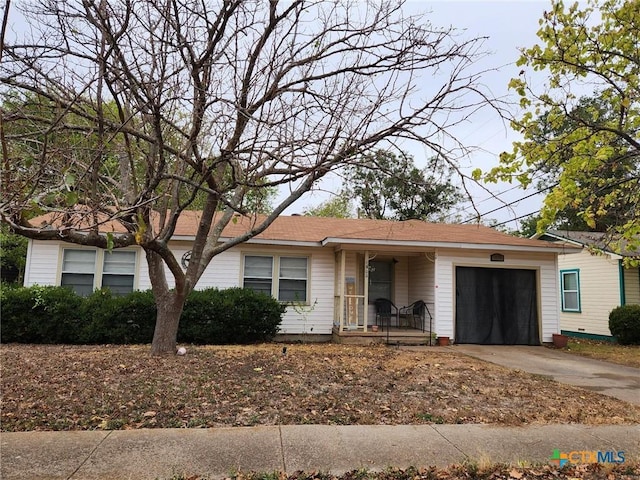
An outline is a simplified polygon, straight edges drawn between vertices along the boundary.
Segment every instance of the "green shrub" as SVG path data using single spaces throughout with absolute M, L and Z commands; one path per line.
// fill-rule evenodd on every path
M 178 341 L 187 343 L 206 344 L 236 344 L 251 343 L 270 340 L 278 331 L 286 307 L 268 295 L 248 289 L 236 288 L 221 290 L 211 288 L 204 290 L 192 292 L 187 300 L 182 316 L 178 334 Z
M 81 321 L 81 307 L 83 299 L 65 287 L 41 286 L 9 288 L 3 287 L 1 299 L 2 328 L 1 333 L 2 342 L 39 343 L 74 343 Z
M 102 344 L 106 343 L 119 344 L 150 343 L 152 339 L 156 317 L 156 309 L 154 297 L 151 291 L 136 291 L 124 296 L 115 296 L 107 289 L 96 291 L 84 300 L 83 311 L 83 324 L 79 334 L 79 342 L 89 344 Z
M 618 343 L 623 345 L 640 344 L 640 305 L 625 305 L 616 308 L 610 312 L 609 319 L 609 328 L 611 332 L 617 339 Z
M 3 286 L 0 292 L 2 320 L 1 341 L 23 343 L 114 344 L 151 343 L 153 336 L 157 311 L 152 291 L 137 291 L 125 296 L 115 296 L 108 290 L 99 290 L 85 298 L 64 287 L 33 287 L 7 288 Z M 239 288 L 223 290 L 211 289 L 192 292 L 186 302 L 178 333 L 178 340 L 185 343 L 210 344 L 250 343 L 269 340 L 277 333 L 285 307 L 267 295 Z

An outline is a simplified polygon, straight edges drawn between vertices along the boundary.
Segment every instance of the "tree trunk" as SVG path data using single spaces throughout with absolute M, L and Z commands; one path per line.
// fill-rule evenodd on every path
M 186 297 L 172 290 L 171 292 L 156 298 L 157 316 L 151 350 L 151 355 L 160 355 L 175 354 L 176 350 L 177 336 L 178 328 Z

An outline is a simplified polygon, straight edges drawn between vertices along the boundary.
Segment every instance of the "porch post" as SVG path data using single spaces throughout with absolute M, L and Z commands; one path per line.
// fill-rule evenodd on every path
M 368 304 L 369 272 L 369 252 L 365 250 L 364 255 L 364 300 L 363 311 L 364 331 L 367 332 L 368 322 Z
M 340 284 L 339 289 L 339 309 L 340 329 L 341 333 L 344 329 L 344 323 L 345 317 L 344 313 L 345 299 L 345 285 L 346 277 L 345 279 L 346 265 L 346 252 L 343 248 L 340 253 L 340 265 L 339 280 Z

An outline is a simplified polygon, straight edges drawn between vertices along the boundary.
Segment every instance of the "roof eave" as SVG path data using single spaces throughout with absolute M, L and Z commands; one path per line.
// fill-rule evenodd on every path
M 554 238 L 560 241 L 575 245 L 581 250 L 585 248 L 588 249 L 591 247 L 589 244 L 574 239 L 570 239 L 553 233 L 546 232 L 541 234 L 536 234 L 536 237 L 546 236 Z M 611 256 L 613 259 L 618 260 L 625 258 L 630 255 L 624 255 L 617 253 L 605 248 L 601 248 L 593 245 L 593 247 L 600 250 L 606 254 Z M 575 252 L 566 252 L 569 253 L 577 253 Z
M 464 249 L 487 250 L 520 251 L 550 253 L 577 253 L 580 249 L 565 246 L 561 247 L 557 247 L 552 244 L 548 246 L 529 246 L 515 245 L 493 244 L 470 243 L 464 242 L 435 242 L 413 241 L 378 240 L 368 239 L 353 239 L 345 238 L 327 237 L 320 243 L 324 246 L 354 245 L 373 246 L 399 246 L 421 248 L 443 248 Z M 571 252 L 566 250 L 574 250 Z

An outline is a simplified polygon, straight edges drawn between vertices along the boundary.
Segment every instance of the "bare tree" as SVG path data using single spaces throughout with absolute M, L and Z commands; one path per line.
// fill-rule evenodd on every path
M 105 0 L 40 0 L 23 13 L 29 20 L 29 35 L 4 43 L 0 77 L 3 83 L 4 183 L 0 216 L 16 232 L 33 239 L 52 239 L 109 249 L 138 244 L 145 252 L 158 311 L 152 354 L 174 353 L 180 316 L 185 300 L 214 256 L 261 233 L 287 208 L 328 173 L 358 159 L 383 143 L 403 139 L 417 140 L 453 163 L 459 145 L 448 131 L 489 102 L 478 86 L 479 72 L 468 72 L 481 52 L 482 39 L 459 40 L 452 29 L 435 29 L 425 17 L 404 15 L 401 3 L 383 2 L 263 1 L 127 0 L 112 3 Z M 184 270 L 168 246 L 180 216 L 196 201 L 202 209 L 188 269 Z M 273 186 L 285 186 L 288 193 L 268 216 L 252 217 L 245 199 Z M 253 219 L 248 229 L 237 237 L 220 242 L 221 233 L 237 213 Z M 49 226 L 34 225 L 25 219 L 35 212 L 51 212 Z M 104 235 L 106 222 L 122 225 Z M 175 281 L 167 281 L 165 266 Z

